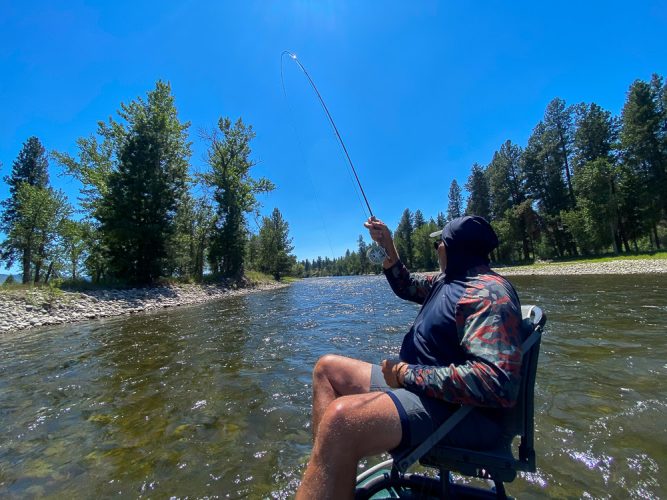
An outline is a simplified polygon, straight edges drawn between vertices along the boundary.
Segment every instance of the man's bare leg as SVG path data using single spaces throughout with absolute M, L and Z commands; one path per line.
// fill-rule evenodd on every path
M 318 360 L 313 371 L 312 429 L 314 440 L 317 434 L 320 421 L 330 403 L 338 397 L 355 394 L 369 393 L 370 388 L 371 364 L 355 359 L 334 355 L 325 355 Z
M 380 392 L 375 392 L 340 397 L 328 407 L 322 416 L 310 460 L 296 496 L 297 500 L 310 499 L 338 499 L 353 498 L 357 465 L 360 458 L 375 455 L 394 448 L 400 443 L 402 435 L 400 419 L 396 406 L 387 394 Z

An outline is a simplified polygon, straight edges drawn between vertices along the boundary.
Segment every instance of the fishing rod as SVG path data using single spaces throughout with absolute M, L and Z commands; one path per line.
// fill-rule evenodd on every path
M 284 81 L 282 77 L 282 58 L 286 55 L 292 59 L 298 66 L 306 77 L 311 87 L 315 93 L 326 115 L 329 122 L 344 153 L 370 215 L 371 220 L 378 220 L 374 215 L 356 170 L 340 133 L 325 102 L 311 77 L 306 69 L 294 53 L 286 50 L 281 53 L 281 79 L 283 87 L 283 92 L 285 93 Z M 370 261 L 376 264 L 381 264 L 388 255 L 387 251 L 383 247 L 378 245 L 369 249 L 367 255 Z

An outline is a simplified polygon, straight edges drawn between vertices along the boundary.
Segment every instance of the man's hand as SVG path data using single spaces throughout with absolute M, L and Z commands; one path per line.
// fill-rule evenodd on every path
M 382 373 L 387 384 L 392 388 L 399 388 L 403 386 L 405 373 L 408 365 L 405 362 L 388 360 L 384 359 L 381 363 Z
M 370 217 L 363 225 L 369 230 L 370 237 L 381 246 L 387 252 L 387 257 L 383 263 L 384 269 L 391 267 L 399 258 L 390 232 L 386 224 L 380 220 L 374 217 Z
M 385 223 L 378 219 L 371 217 L 363 224 L 369 231 L 370 237 L 381 246 L 386 247 L 384 246 L 392 243 L 392 239 L 391 234 L 388 228 Z

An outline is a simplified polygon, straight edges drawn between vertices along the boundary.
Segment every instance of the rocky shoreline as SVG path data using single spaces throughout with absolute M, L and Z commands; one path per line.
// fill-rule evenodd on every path
M 91 320 L 105 317 L 154 311 L 165 308 L 196 304 L 231 296 L 284 287 L 286 283 L 262 283 L 243 287 L 216 285 L 172 285 L 148 288 L 108 290 L 97 290 L 74 292 L 45 288 L 35 288 L 31 290 L 0 290 L 0 333 L 44 326 Z M 504 276 L 612 274 L 622 275 L 667 273 L 667 259 L 621 259 L 605 262 L 571 263 L 540 263 L 528 266 L 494 267 L 495 271 Z
M 126 314 L 132 314 L 158 310 L 165 308 L 196 304 L 231 296 L 284 287 L 287 283 L 261 283 L 242 287 L 215 285 L 173 285 L 145 288 L 106 290 L 95 290 L 75 292 L 44 288 L 34 288 L 30 290 L 0 290 L 0 333 L 44 326 L 70 323 Z
M 540 263 L 528 266 L 502 267 L 499 266 L 492 269 L 503 276 L 539 275 L 583 275 L 616 274 L 620 275 L 633 274 L 644 274 L 667 273 L 667 259 L 618 259 L 618 260 L 599 262 L 555 263 Z

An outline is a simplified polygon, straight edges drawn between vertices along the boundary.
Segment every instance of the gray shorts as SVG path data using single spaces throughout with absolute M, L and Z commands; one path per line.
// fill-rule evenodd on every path
M 387 393 L 395 404 L 401 420 L 402 438 L 398 448 L 390 451 L 395 452 L 405 448 L 412 448 L 420 444 L 457 410 L 460 406 L 437 399 L 419 395 L 402 388 L 393 389 L 387 385 L 379 365 L 372 365 L 370 391 L 379 391 Z M 483 411 L 473 411 L 446 436 L 442 442 L 450 446 L 463 447 L 471 449 L 487 449 L 498 445 L 502 438 L 502 429 L 497 419 Z

